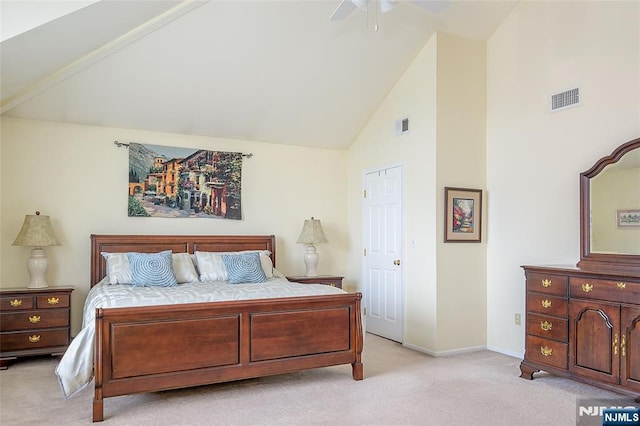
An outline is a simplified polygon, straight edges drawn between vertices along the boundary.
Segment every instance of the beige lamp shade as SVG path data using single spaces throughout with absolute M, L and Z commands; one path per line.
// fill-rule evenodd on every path
M 299 237 L 297 243 L 309 244 L 322 243 L 329 243 L 324 233 L 320 220 L 313 217 L 311 219 L 305 220 L 304 223 L 303 228 Z
M 60 245 L 55 236 L 52 229 L 49 216 L 40 215 L 38 210 L 35 215 L 26 215 L 21 230 L 12 245 L 17 246 L 26 246 L 33 247 L 30 258 L 27 261 L 27 266 L 30 278 L 30 282 L 27 288 L 44 288 L 48 287 L 46 280 L 46 273 L 48 265 L 48 260 L 45 252 L 42 247 Z
M 50 221 L 50 217 L 45 215 L 41 215 L 38 210 L 35 215 L 26 215 L 21 229 L 12 245 L 17 246 L 39 247 L 60 245 L 55 236 Z
M 316 243 L 327 243 L 328 241 L 324 233 L 320 220 L 312 218 L 305 221 L 300 235 L 296 243 L 308 244 L 304 258 L 306 269 L 305 276 L 312 277 L 317 275 L 317 267 L 319 256 L 314 245 Z

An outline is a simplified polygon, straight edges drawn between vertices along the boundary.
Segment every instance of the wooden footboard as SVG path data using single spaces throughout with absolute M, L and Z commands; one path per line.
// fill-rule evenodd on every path
M 93 405 L 93 422 L 103 421 L 104 415 L 103 399 L 114 396 L 195 386 L 271 375 L 342 364 L 351 364 L 353 379 L 363 380 L 361 356 L 363 344 L 361 313 L 361 293 L 335 295 L 141 307 L 98 309 L 96 317 L 95 376 L 95 395 Z

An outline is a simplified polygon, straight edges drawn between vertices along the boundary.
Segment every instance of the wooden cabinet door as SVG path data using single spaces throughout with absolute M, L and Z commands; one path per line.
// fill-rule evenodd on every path
M 621 366 L 621 385 L 640 392 L 640 308 L 636 307 L 622 307 L 621 314 L 621 328 L 622 339 L 620 344 Z
M 586 300 L 579 300 L 571 299 L 570 304 L 570 338 L 569 347 L 570 351 L 569 366 L 570 371 L 582 376 L 610 383 L 619 383 L 620 365 L 620 353 L 619 346 L 621 341 L 620 330 L 620 305 Z

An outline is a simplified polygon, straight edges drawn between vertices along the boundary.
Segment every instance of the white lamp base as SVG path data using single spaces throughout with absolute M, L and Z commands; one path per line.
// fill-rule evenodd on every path
M 44 249 L 40 247 L 34 247 L 31 252 L 31 256 L 27 261 L 27 266 L 30 278 L 30 283 L 27 287 L 32 289 L 37 288 L 47 288 L 48 286 L 45 276 L 48 265 L 48 261 Z
M 307 247 L 306 252 L 304 256 L 304 260 L 306 267 L 306 271 L 305 276 L 309 277 L 313 277 L 318 276 L 316 268 L 319 260 L 319 256 L 314 245 L 310 243 Z

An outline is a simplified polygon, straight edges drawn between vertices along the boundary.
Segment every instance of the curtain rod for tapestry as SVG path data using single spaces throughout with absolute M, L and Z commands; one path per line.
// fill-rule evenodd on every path
M 129 144 L 127 143 L 120 142 L 116 140 L 115 139 L 114 144 L 118 147 L 129 147 Z M 241 153 L 242 156 L 247 158 L 251 158 L 253 155 L 253 153 L 247 153 L 249 154 Z

